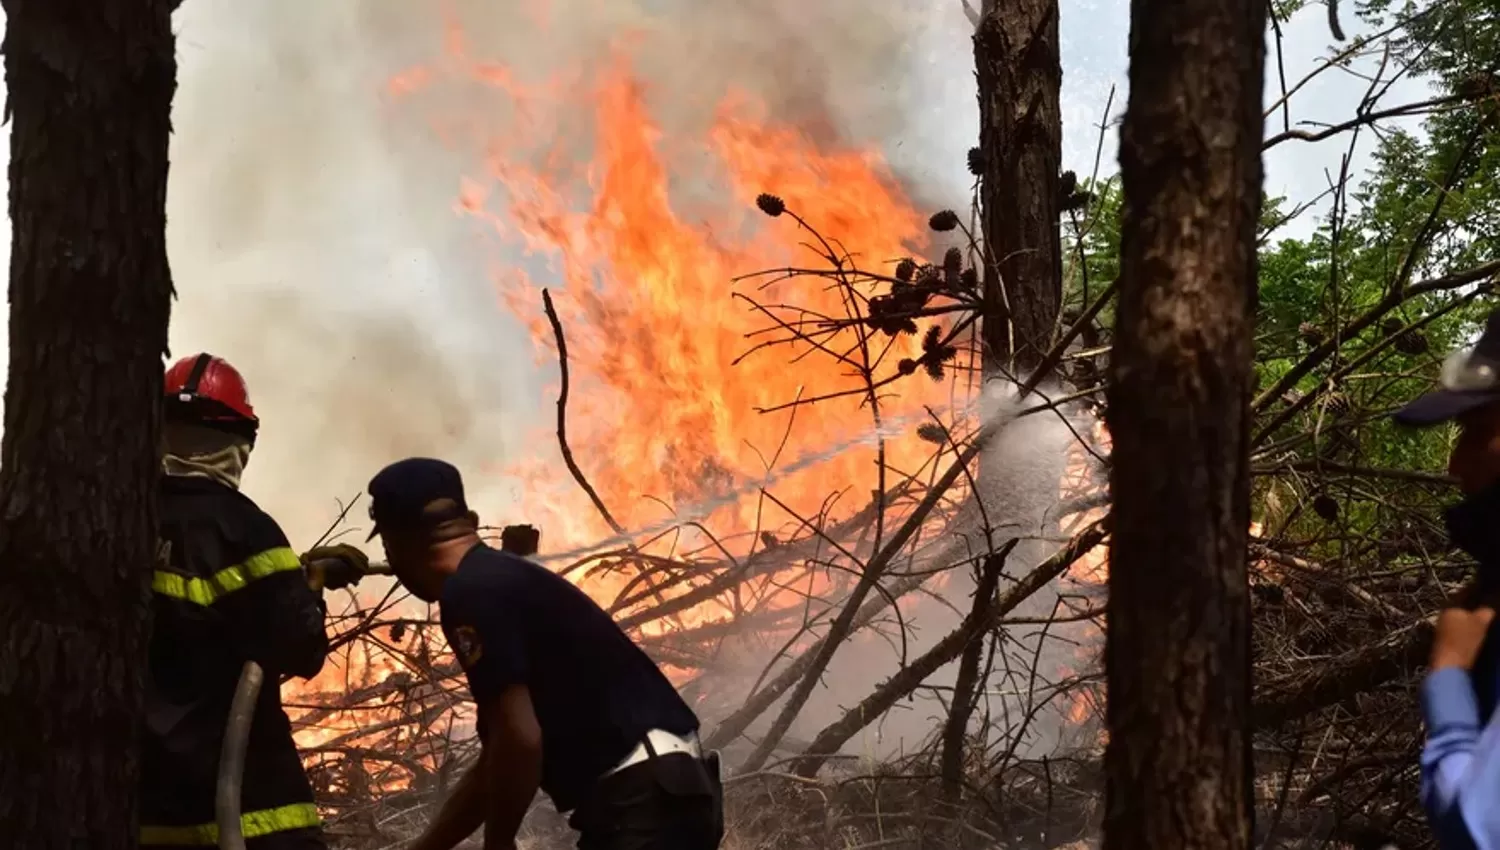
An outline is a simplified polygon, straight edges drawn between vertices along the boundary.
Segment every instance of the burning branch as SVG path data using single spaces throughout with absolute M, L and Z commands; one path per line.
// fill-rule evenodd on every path
M 816 216 L 765 195 L 761 210 L 794 221 L 817 260 L 738 278 L 752 322 L 738 366 L 771 354 L 777 369 L 814 371 L 740 400 L 746 410 L 791 411 L 785 433 L 823 415 L 827 434 L 857 434 L 807 462 L 847 460 L 852 446 L 879 447 L 868 470 L 812 479 L 813 493 L 784 483 L 782 453 L 757 444 L 747 472 L 720 456 L 664 453 L 668 479 L 724 476 L 733 484 L 711 510 L 628 535 L 625 508 L 597 469 L 594 488 L 576 463 L 578 397 L 570 448 L 566 410 L 583 340 L 575 327 L 572 359 L 554 301 L 543 291 L 543 306 L 560 354 L 557 436 L 567 469 L 618 538 L 572 553 L 564 574 L 584 584 L 670 673 L 704 720 L 705 740 L 732 764 L 730 815 L 746 846 L 809 847 L 931 841 L 1044 848 L 1076 846 L 1099 816 L 1094 650 L 1107 603 L 1097 592 L 1109 501 L 1094 472 L 1107 458 L 1107 434 L 1077 430 L 1078 477 L 1047 511 L 1046 550 L 1021 558 L 1027 539 L 987 499 L 985 475 L 1002 431 L 1023 417 L 1097 415 L 1111 338 L 1107 320 L 1115 285 L 1087 266 L 1100 259 L 1082 237 L 1111 225 L 1108 184 L 1067 183 L 1065 203 L 1086 203 L 1087 217 L 1074 220 L 1081 283 L 1037 368 L 1015 381 L 1017 407 L 1000 423 L 975 414 L 981 365 L 976 335 L 985 249 L 951 210 L 931 216 L 934 245 L 929 262 L 893 248 L 881 265 L 814 228 Z M 1463 287 L 1496 282 L 1496 264 L 1433 271 L 1413 260 L 1434 238 L 1424 231 L 1388 288 L 1363 299 L 1335 289 L 1323 298 L 1337 309 L 1309 318 L 1307 332 L 1263 340 L 1268 385 L 1256 401 L 1258 525 L 1252 536 L 1261 767 L 1256 793 L 1281 846 L 1312 846 L 1311 833 L 1410 835 L 1409 777 L 1396 770 L 1411 742 L 1370 736 L 1376 726 L 1414 723 L 1410 690 L 1425 631 L 1419 624 L 1467 567 L 1447 553 L 1431 515 L 1447 479 L 1367 456 L 1358 435 L 1373 431 L 1390 401 L 1381 390 L 1411 377 L 1419 363 L 1389 364 L 1463 314 L 1473 297 Z M 363 850 L 393 845 L 473 749 L 468 697 L 429 616 L 390 597 L 356 606 L 336 619 L 346 682 L 332 674 L 292 700 L 330 822 Z M 898 717 L 902 700 L 930 694 L 936 720 L 917 746 L 867 771 L 841 752 L 862 729 Z M 822 683 L 884 640 L 896 658 L 865 693 L 839 691 L 835 715 L 817 718 Z M 1389 109 L 1362 108 L 1354 124 L 1332 124 L 1327 134 L 1449 104 L 1429 103 Z M 920 605 L 952 618 L 925 634 L 910 625 Z M 680 500 L 716 494 L 707 486 L 662 495 Z M 728 523 L 706 517 L 728 503 L 741 513 Z M 1350 517 L 1361 511 L 1381 516 L 1377 532 Z M 550 834 L 544 808 L 530 822 L 536 836 Z M 875 427 L 849 426 L 867 407 Z
M 545 313 L 551 325 L 557 345 L 560 373 L 560 386 L 557 404 L 557 437 L 564 461 L 575 480 L 589 497 L 600 514 L 617 535 L 626 536 L 625 530 L 613 517 L 574 459 L 566 438 L 566 407 L 570 385 L 568 359 L 565 336 L 548 291 L 544 288 L 542 292 Z
M 922 656 L 892 677 L 842 718 L 819 733 L 800 758 L 796 772 L 805 778 L 815 775 L 825 760 L 861 729 L 883 715 L 900 699 L 906 696 L 935 671 L 954 659 L 974 636 L 993 627 L 995 622 L 1064 572 L 1077 560 L 1104 540 L 1107 533 L 1107 518 L 1093 523 L 1073 537 L 1065 547 L 1035 569 L 1003 595 L 994 606 L 967 621 Z
M 948 719 L 943 729 L 943 746 L 940 771 L 944 787 L 944 796 L 952 803 L 956 802 L 963 785 L 963 753 L 970 717 L 975 706 L 975 692 L 979 678 L 979 655 L 984 643 L 979 624 L 990 619 L 1001 574 L 1007 559 L 1019 541 L 1013 538 L 999 550 L 985 559 L 974 596 L 973 606 L 965 620 L 967 644 L 963 648 Z

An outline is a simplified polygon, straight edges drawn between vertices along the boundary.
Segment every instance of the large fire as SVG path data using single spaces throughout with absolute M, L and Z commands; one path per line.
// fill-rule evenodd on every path
M 743 90 L 727 92 L 702 138 L 678 138 L 652 115 L 652 90 L 636 74 L 624 45 L 578 81 L 527 80 L 522 72 L 475 56 L 459 24 L 450 20 L 442 57 L 395 75 L 385 89 L 394 103 L 432 123 L 458 148 L 484 152 L 458 183 L 456 208 L 492 233 L 493 284 L 504 305 L 528 328 L 544 369 L 558 356 L 539 290 L 549 287 L 566 334 L 571 382 L 568 439 L 577 462 L 619 524 L 634 531 L 711 502 L 703 527 L 736 557 L 787 527 L 858 512 L 882 483 L 876 461 L 876 414 L 863 391 L 865 373 L 882 380 L 896 372 L 898 359 L 920 355 L 920 334 L 890 338 L 855 327 L 834 335 L 756 349 L 793 304 L 804 321 L 842 319 L 873 291 L 817 279 L 735 278 L 768 268 L 829 267 L 817 239 L 786 216 L 770 220 L 754 209 L 757 194 L 771 192 L 868 270 L 887 272 L 895 260 L 931 249 L 925 221 L 872 146 L 821 144 L 773 115 Z M 548 551 L 584 547 L 614 533 L 563 466 L 550 419 L 538 426 L 535 455 L 512 459 L 492 473 L 516 478 L 525 487 L 527 520 L 542 528 Z M 880 393 L 880 421 L 909 421 L 897 434 L 885 433 L 886 487 L 931 467 L 935 446 L 914 433 L 927 411 L 963 406 L 963 384 L 917 374 Z M 416 647 L 391 639 L 385 652 L 332 665 L 312 686 L 287 690 L 290 703 L 422 677 L 425 663 L 440 653 L 440 635 L 428 627 Z M 437 87 L 478 82 L 504 102 L 508 118 L 503 129 L 488 133 L 482 116 L 433 114 L 422 96 Z M 371 725 L 370 715 L 338 721 L 315 711 L 298 735 L 306 747 L 334 747 Z M 675 619 L 673 628 L 696 626 L 724 616 L 727 608 L 710 599 Z M 605 605 L 614 600 L 631 576 L 593 576 L 583 585 Z M 656 539 L 650 551 L 678 554 L 710 543 L 703 534 Z M 400 689 L 388 688 L 366 705 L 377 717 L 404 711 Z M 1095 552 L 1073 577 L 1088 584 L 1103 581 L 1102 552 Z M 825 455 L 817 463 L 784 476 L 779 471 L 798 458 Z M 776 503 L 760 497 L 755 487 L 773 477 Z
M 444 81 L 482 85 L 496 94 L 511 119 L 491 134 L 464 116 L 426 115 L 437 127 L 467 127 L 471 137 L 449 139 L 484 156 L 462 180 L 457 207 L 488 226 L 504 259 L 493 264 L 494 283 L 503 302 L 528 328 L 544 369 L 557 361 L 553 332 L 541 309 L 540 288 L 550 286 L 567 340 L 572 387 L 567 409 L 569 442 L 580 468 L 620 526 L 634 531 L 697 511 L 716 541 L 688 529 L 657 541 L 653 551 L 690 551 L 707 545 L 740 555 L 784 527 L 859 510 L 880 483 L 874 445 L 875 417 L 910 417 L 951 404 L 950 387 L 915 375 L 870 408 L 861 371 L 882 379 L 894 373 L 898 359 L 919 354 L 919 336 L 875 337 L 861 350 L 862 329 L 754 350 L 792 304 L 803 319 L 843 319 L 855 300 L 874 294 L 811 280 L 734 282 L 736 277 L 770 268 L 830 265 L 805 246 L 818 242 L 788 217 L 770 221 L 753 208 L 756 195 L 771 191 L 866 267 L 887 272 L 895 261 L 927 246 L 924 221 L 872 147 L 818 145 L 794 126 L 779 123 L 746 91 L 727 92 L 702 138 L 675 138 L 652 116 L 650 87 L 635 72 L 624 44 L 576 81 L 526 80 L 524 73 L 476 57 L 458 22 L 450 20 L 444 55 L 429 65 L 396 75 L 388 90 L 404 104 Z M 563 466 L 550 421 L 537 428 L 534 455 L 511 459 L 500 473 L 522 483 L 527 519 L 543 529 L 548 550 L 568 550 L 611 537 L 612 530 Z M 915 421 L 885 445 L 887 467 L 914 474 L 933 450 L 915 436 Z M 596 574 L 584 585 L 604 603 L 614 598 L 631 577 Z M 712 601 L 682 615 L 691 624 L 724 613 Z M 824 452 L 828 458 L 790 475 L 781 470 L 797 459 Z M 773 475 L 778 504 L 759 497 L 755 487 Z
M 629 529 L 667 517 L 667 506 L 681 509 L 763 479 L 783 439 L 805 454 L 874 429 L 858 395 L 769 414 L 760 412 L 794 401 L 859 388 L 854 369 L 804 345 L 765 350 L 735 362 L 773 322 L 733 291 L 764 304 L 797 303 L 815 315 L 844 317 L 843 294 L 833 288 L 798 282 L 734 287 L 735 275 L 797 263 L 818 264 L 799 243 L 809 238 L 789 221 L 765 222 L 751 206 L 756 193 L 769 190 L 871 261 L 902 257 L 921 234 L 920 219 L 871 151 L 817 149 L 793 128 L 771 125 L 742 94 L 727 97 L 706 141 L 730 186 L 723 204 L 681 214 L 668 185 L 695 168 L 670 162 L 648 108 L 647 92 L 622 57 L 603 69 L 594 85 L 579 93 L 594 116 L 594 158 L 586 169 L 586 207 L 575 200 L 584 186 L 557 183 L 557 176 L 492 146 L 483 172 L 465 181 L 464 210 L 516 236 L 551 265 L 545 277 L 519 265 L 499 267 L 495 274 L 501 297 L 528 323 L 541 356 L 555 358 L 552 333 L 540 310 L 540 285 L 563 286 L 556 302 L 568 340 L 574 391 L 569 407 L 570 442 L 585 472 L 619 522 Z M 611 532 L 560 466 L 555 449 L 516 465 L 509 470 L 545 497 L 527 505 L 554 548 L 584 545 Z M 830 481 L 867 490 L 875 484 L 874 451 L 865 447 L 841 453 L 817 468 L 778 483 L 777 492 L 792 509 L 808 517 L 830 493 Z M 902 394 L 881 399 L 885 414 L 908 412 L 945 399 L 944 387 L 912 381 Z M 740 532 L 792 519 L 784 515 L 756 518 L 757 500 L 743 499 L 718 530 Z M 908 467 L 929 453 L 918 440 L 908 438 L 889 445 L 892 464 Z M 555 445 L 548 428 L 541 429 L 537 445 Z M 852 332 L 835 344 L 843 352 L 853 344 Z M 882 373 L 892 372 L 896 358 L 887 356 Z

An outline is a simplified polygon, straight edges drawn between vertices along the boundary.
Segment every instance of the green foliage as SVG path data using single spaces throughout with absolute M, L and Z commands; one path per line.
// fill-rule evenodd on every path
M 1117 278 L 1119 273 L 1120 225 L 1123 197 L 1117 179 L 1085 181 L 1080 187 L 1092 195 L 1093 200 L 1082 214 L 1064 222 L 1064 278 L 1066 285 L 1065 302 L 1075 304 L 1081 302 L 1086 286 L 1092 294 Z
M 1266 198 L 1262 220 L 1257 327 L 1258 394 L 1251 461 L 1257 470 L 1255 515 L 1269 534 L 1293 541 L 1308 554 L 1337 560 L 1380 549 L 1380 563 L 1399 556 L 1413 526 L 1431 522 L 1437 505 L 1457 494 L 1439 484 L 1417 485 L 1381 471 L 1444 472 L 1453 428 L 1414 430 L 1397 427 L 1388 418 L 1393 410 L 1432 387 L 1441 358 L 1472 339 L 1496 301 L 1475 285 L 1441 286 L 1430 283 L 1500 259 L 1500 83 L 1487 95 L 1473 80 L 1500 67 L 1499 5 L 1490 0 L 1451 0 L 1397 7 L 1393 0 L 1375 0 L 1361 8 L 1375 23 L 1408 22 L 1392 43 L 1394 51 L 1432 81 L 1440 106 L 1416 133 L 1382 127 L 1370 174 L 1352 177 L 1347 199 L 1305 239 L 1272 238 L 1288 214 L 1286 199 Z M 1096 198 L 1079 221 L 1065 224 L 1066 303 L 1075 310 L 1119 275 L 1121 195 L 1117 179 L 1087 186 Z M 1279 16 L 1303 5 L 1294 1 L 1275 6 Z
M 1297 12 L 1308 5 L 1309 0 L 1273 0 L 1270 9 L 1277 22 L 1286 23 Z
M 1500 8 L 1491 0 L 1368 0 L 1358 6 L 1362 15 L 1378 28 L 1402 24 L 1393 44 L 1415 73 L 1435 77 L 1440 86 L 1451 88 L 1472 73 L 1494 73 L 1500 53 Z

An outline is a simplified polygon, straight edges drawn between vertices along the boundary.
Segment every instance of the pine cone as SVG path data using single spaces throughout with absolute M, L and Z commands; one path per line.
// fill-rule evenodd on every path
M 1414 356 L 1424 354 L 1430 349 L 1430 343 L 1428 337 L 1423 332 L 1412 330 L 1396 338 L 1391 345 L 1395 350 L 1405 355 Z
M 943 260 L 944 279 L 950 285 L 957 285 L 961 274 L 963 257 L 960 249 L 956 247 L 950 247 L 945 253 Z
M 938 445 L 944 445 L 947 441 L 946 434 L 943 428 L 938 424 L 929 422 L 918 426 L 917 431 L 918 437 L 924 441 Z
M 967 167 L 971 174 L 977 176 L 982 176 L 985 165 L 985 160 L 981 148 L 977 147 L 971 147 L 967 154 Z
M 1078 187 L 1078 179 L 1075 172 L 1069 170 L 1061 173 L 1059 180 L 1060 195 L 1065 196 L 1070 195 L 1076 191 Z
M 785 210 L 785 205 L 783 200 L 778 196 L 766 193 L 761 193 L 756 200 L 756 204 L 762 212 L 771 217 L 779 217 Z
M 948 232 L 954 230 L 959 226 L 960 222 L 959 218 L 955 212 L 951 210 L 945 209 L 933 214 L 929 220 L 929 226 L 933 231 L 940 232 Z
M 1320 494 L 1312 501 L 1312 508 L 1317 515 L 1326 521 L 1332 522 L 1338 518 L 1340 504 L 1332 497 L 1325 494 Z

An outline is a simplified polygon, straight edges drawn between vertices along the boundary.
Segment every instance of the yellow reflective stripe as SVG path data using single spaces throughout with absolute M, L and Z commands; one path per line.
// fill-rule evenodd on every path
M 241 829 L 244 838 L 249 839 L 287 830 L 321 826 L 321 821 L 315 805 L 311 803 L 297 803 L 276 808 L 245 813 L 241 817 Z M 218 844 L 219 831 L 216 823 L 189 826 L 145 826 L 141 828 L 139 843 L 145 845 L 189 846 L 213 846 Z
M 301 560 L 291 548 L 282 547 L 266 550 L 250 557 L 244 563 L 225 568 L 207 578 L 189 577 L 165 571 L 156 571 L 153 577 L 152 590 L 163 595 L 208 607 L 219 599 L 248 585 L 252 581 L 283 572 L 302 569 Z

